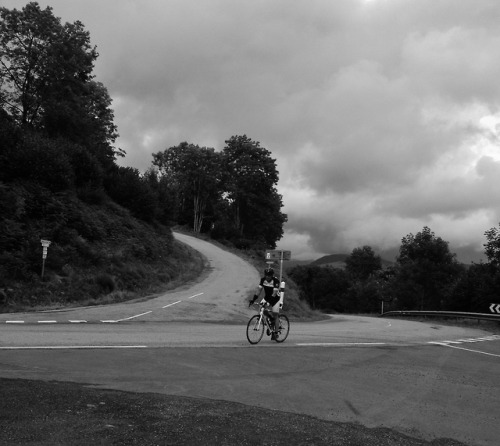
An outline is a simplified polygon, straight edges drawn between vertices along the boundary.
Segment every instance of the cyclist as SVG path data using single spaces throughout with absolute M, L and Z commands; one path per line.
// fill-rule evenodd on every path
M 264 291 L 264 299 L 272 308 L 272 315 L 270 315 L 274 325 L 275 330 L 272 334 L 272 341 L 277 339 L 279 328 L 279 303 L 280 299 L 279 292 L 280 283 L 278 278 L 275 277 L 273 268 L 267 267 L 264 272 L 264 276 L 260 280 L 258 288 L 256 293 L 250 301 L 249 306 L 251 306 L 259 297 L 263 289 Z

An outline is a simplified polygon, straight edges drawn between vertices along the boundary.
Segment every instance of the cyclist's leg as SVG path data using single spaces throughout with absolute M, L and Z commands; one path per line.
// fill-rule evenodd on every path
M 279 330 L 279 308 L 280 310 L 279 304 L 279 300 L 277 303 L 272 306 L 272 311 L 274 322 L 274 330 L 277 334 Z

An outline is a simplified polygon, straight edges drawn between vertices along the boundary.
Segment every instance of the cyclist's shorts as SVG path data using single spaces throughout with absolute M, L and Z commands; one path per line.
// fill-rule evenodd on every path
M 280 297 L 278 294 L 277 296 L 266 298 L 268 297 L 265 298 L 266 302 L 268 302 L 271 307 L 273 312 L 278 313 L 280 308 L 279 304 L 280 298 Z

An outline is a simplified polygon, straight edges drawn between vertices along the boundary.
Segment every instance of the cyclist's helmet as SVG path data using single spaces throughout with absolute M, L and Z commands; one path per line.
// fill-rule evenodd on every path
M 271 267 L 265 269 L 264 274 L 267 277 L 273 277 L 274 275 L 274 271 Z

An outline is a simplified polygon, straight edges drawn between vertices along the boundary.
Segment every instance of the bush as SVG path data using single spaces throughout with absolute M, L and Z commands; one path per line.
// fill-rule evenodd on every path
M 104 293 L 104 294 L 108 294 L 116 290 L 116 285 L 114 280 L 112 276 L 108 274 L 100 274 L 95 277 L 95 281 L 96 283 Z

